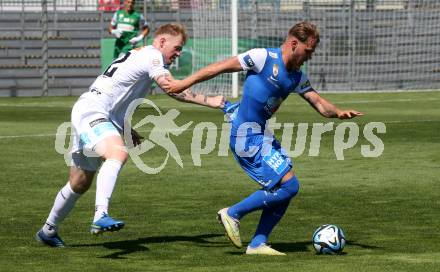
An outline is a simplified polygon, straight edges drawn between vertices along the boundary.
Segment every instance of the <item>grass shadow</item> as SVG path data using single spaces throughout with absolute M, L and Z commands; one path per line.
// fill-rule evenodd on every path
M 350 240 L 346 241 L 346 244 L 350 246 L 354 246 L 361 247 L 361 248 L 374 250 L 377 249 L 384 249 L 383 247 L 373 246 L 372 246 L 365 244 L 358 243 L 354 240 Z
M 126 258 L 123 256 L 136 252 L 140 252 L 149 250 L 145 244 L 163 243 L 184 242 L 190 242 L 206 246 L 206 245 L 211 244 L 219 244 L 219 242 L 211 242 L 206 239 L 224 236 L 223 234 L 201 234 L 203 235 L 187 236 L 180 235 L 172 236 L 164 236 L 148 237 L 140 238 L 132 240 L 118 241 L 90 244 L 76 244 L 68 246 L 70 247 L 103 247 L 109 249 L 116 250 L 120 250 L 118 251 L 101 257 L 99 258 L 122 259 Z
M 306 252 L 310 251 L 308 247 L 309 245 L 310 247 L 311 243 L 310 241 L 301 241 L 297 242 L 291 242 L 273 243 L 272 242 L 271 247 L 279 251 L 284 252 Z
M 310 241 L 300 241 L 302 242 L 286 243 L 273 243 L 272 246 L 273 248 L 278 250 L 282 252 L 303 252 L 312 251 L 312 242 Z M 382 249 L 381 247 L 366 245 L 368 244 L 363 244 L 359 243 L 354 240 L 348 240 L 347 242 L 346 240 L 346 245 L 351 246 L 355 246 L 360 247 L 365 249 L 369 249 L 373 250 L 378 249 Z M 344 251 L 341 255 L 345 255 Z

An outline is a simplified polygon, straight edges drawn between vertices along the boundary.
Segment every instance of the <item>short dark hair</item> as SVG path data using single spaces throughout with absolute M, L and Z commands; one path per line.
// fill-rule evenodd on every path
M 185 44 L 187 40 L 187 35 L 186 28 L 182 25 L 178 23 L 167 23 L 169 24 L 162 25 L 156 30 L 155 35 L 156 36 L 164 34 L 167 34 L 175 36 L 180 35 L 182 36 L 183 42 Z
M 320 39 L 319 36 L 319 32 L 316 25 L 306 21 L 305 21 L 298 23 L 291 27 L 288 34 L 291 36 L 295 37 L 300 41 L 304 43 L 305 42 L 311 37 L 316 40 L 316 43 L 319 43 Z

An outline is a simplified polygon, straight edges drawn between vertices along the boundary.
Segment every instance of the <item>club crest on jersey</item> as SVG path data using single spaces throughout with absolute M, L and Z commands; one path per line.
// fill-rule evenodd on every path
M 273 73 L 274 77 L 277 77 L 279 71 L 279 67 L 278 64 L 274 64 L 273 67 Z
M 249 68 L 251 68 L 255 65 L 254 62 L 249 55 L 245 55 L 243 59 Z

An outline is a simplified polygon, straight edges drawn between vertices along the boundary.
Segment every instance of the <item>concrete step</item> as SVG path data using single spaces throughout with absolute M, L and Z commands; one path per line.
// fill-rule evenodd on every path
M 42 96 L 43 91 L 42 90 L 42 85 L 33 87 L 25 88 L 19 86 L 14 88 L 4 89 L 0 88 L 0 97 L 37 97 Z M 87 88 L 86 90 L 80 87 L 70 86 L 60 87 L 56 88 L 54 87 L 50 88 L 47 95 L 50 96 L 79 96 L 83 93 L 87 91 Z
M 83 54 L 100 55 L 100 46 L 96 47 L 73 47 L 49 48 L 49 54 L 61 55 L 68 54 Z M 16 48 L 2 47 L 0 45 L 0 59 L 4 57 L 13 56 L 13 57 L 17 56 L 21 56 L 22 52 L 20 48 Z M 37 55 L 42 55 L 42 48 L 26 48 L 26 54 Z
M 91 47 L 100 47 L 100 39 L 88 39 L 66 39 L 48 40 L 48 44 L 49 48 L 56 47 L 82 47 L 86 48 Z M 40 39 L 25 39 L 24 41 L 18 40 L 0 40 L 0 46 L 11 48 L 22 48 L 23 45 L 26 48 L 42 48 L 43 44 L 40 37 Z
M 99 64 L 90 64 L 72 65 L 66 64 L 60 65 L 56 64 L 52 64 L 48 66 L 49 72 L 49 77 L 73 77 L 84 78 L 95 77 L 101 73 L 101 69 Z M 12 65 L 4 64 L 0 64 L 0 78 L 14 78 L 29 77 L 33 78 L 42 76 L 42 65 L 34 65 L 10 64 Z
M 49 66 L 49 67 L 65 65 L 95 65 L 100 65 L 100 59 L 98 58 L 71 58 L 67 59 L 63 58 L 49 58 L 48 62 Z M 31 65 L 41 65 L 42 63 L 42 59 L 40 58 L 30 58 L 26 59 L 25 60 L 26 64 Z

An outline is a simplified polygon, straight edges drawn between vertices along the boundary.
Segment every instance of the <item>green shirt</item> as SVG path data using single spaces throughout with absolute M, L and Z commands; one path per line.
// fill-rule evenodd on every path
M 120 38 L 116 39 L 114 57 L 118 57 L 119 53 L 126 53 L 132 49 L 131 45 L 129 42 L 130 39 L 137 36 L 139 31 L 141 27 L 143 28 L 149 26 L 145 20 L 144 16 L 140 13 L 136 11 L 132 11 L 131 13 L 127 13 L 123 8 L 114 13 L 113 17 L 111 21 L 111 25 L 117 29 L 121 30 L 122 34 Z

